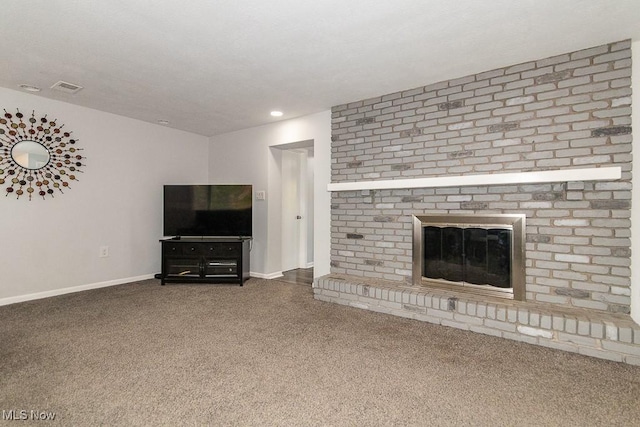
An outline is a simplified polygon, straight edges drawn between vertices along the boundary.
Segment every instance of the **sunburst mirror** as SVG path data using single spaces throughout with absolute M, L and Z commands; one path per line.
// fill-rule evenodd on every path
M 49 120 L 46 115 L 36 117 L 35 110 L 28 119 L 19 110 L 14 114 L 9 113 L 5 108 L 4 116 L 0 118 L 0 185 L 6 185 L 5 196 L 15 195 L 18 199 L 25 194 L 30 201 L 34 195 L 44 198 L 48 196 L 53 197 L 58 192 L 62 193 L 64 189 L 70 188 L 69 181 L 77 181 L 77 174 L 82 172 L 84 156 L 79 153 L 83 150 L 76 145 L 78 140 L 72 137 L 72 132 L 63 130 L 64 125 L 59 125 L 56 120 Z

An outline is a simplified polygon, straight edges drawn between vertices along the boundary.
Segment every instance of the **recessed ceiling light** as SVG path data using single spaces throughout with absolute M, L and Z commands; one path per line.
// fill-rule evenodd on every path
M 20 84 L 19 87 L 24 90 L 30 92 L 40 92 L 41 90 L 41 88 L 32 85 L 24 84 Z
M 158 120 L 157 123 L 161 125 L 169 125 L 170 122 L 166 120 Z
M 274 117 L 279 117 L 283 116 L 283 112 L 279 111 L 271 111 L 270 115 Z

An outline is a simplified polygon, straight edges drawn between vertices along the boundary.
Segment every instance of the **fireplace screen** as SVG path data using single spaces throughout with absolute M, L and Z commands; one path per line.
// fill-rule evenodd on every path
M 475 216 L 440 215 L 414 217 L 414 283 L 425 282 L 491 289 L 501 293 L 508 292 L 515 295 L 516 299 L 524 299 L 524 246 L 523 241 L 524 215 L 499 215 L 487 217 Z
M 478 285 L 490 285 L 505 288 L 511 288 L 511 229 L 493 229 L 471 228 L 441 227 L 428 226 L 423 228 L 423 277 L 434 279 L 442 279 L 454 282 L 465 282 Z

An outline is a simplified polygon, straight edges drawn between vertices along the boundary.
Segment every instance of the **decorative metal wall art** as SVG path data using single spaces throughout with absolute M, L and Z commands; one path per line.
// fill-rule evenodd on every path
M 5 189 L 5 196 L 14 195 L 18 198 L 26 194 L 29 200 L 35 195 L 40 196 L 45 200 L 47 196 L 54 197 L 56 191 L 62 192 L 69 187 L 69 181 L 77 181 L 76 173 L 81 173 L 82 162 L 84 158 L 80 153 L 82 149 L 77 147 L 77 139 L 73 138 L 70 131 L 63 131 L 64 125 L 58 125 L 56 120 L 49 120 L 46 115 L 36 118 L 35 110 L 28 119 L 19 110 L 14 114 L 9 113 L 5 108 L 4 116 L 0 118 L 0 185 L 8 184 Z

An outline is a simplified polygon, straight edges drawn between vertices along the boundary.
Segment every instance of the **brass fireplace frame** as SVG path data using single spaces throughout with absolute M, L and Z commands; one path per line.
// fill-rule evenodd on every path
M 412 215 L 413 227 L 412 258 L 413 256 L 412 277 L 413 285 L 418 286 L 436 287 L 477 294 L 524 301 L 526 296 L 525 273 L 525 247 L 526 215 L 520 214 L 471 215 L 466 214 L 426 214 L 422 215 Z M 453 282 L 445 280 L 428 279 L 422 276 L 423 249 L 422 238 L 422 230 L 424 226 L 457 227 L 463 228 L 478 227 L 487 228 L 493 226 L 501 228 L 510 228 L 512 232 L 511 257 L 511 278 L 512 288 L 504 289 L 461 282 Z

